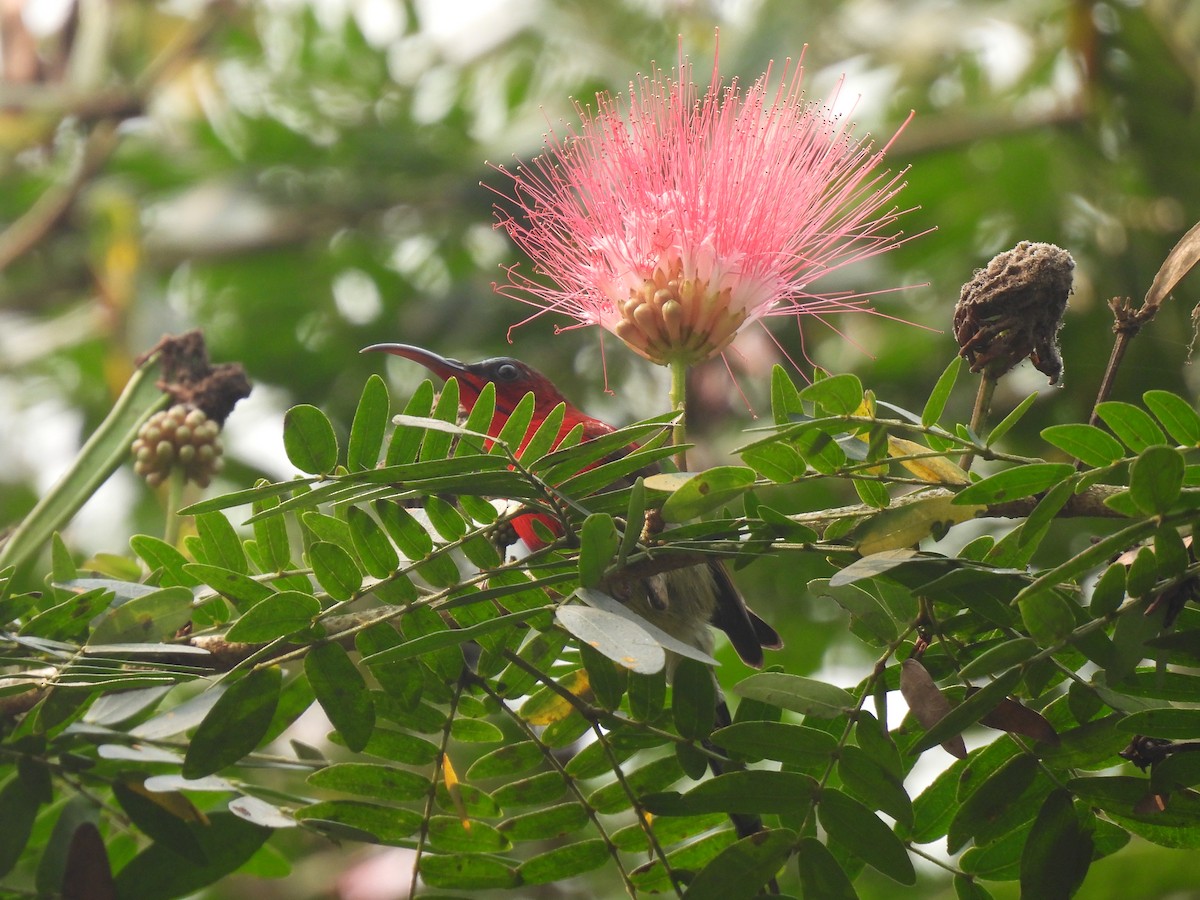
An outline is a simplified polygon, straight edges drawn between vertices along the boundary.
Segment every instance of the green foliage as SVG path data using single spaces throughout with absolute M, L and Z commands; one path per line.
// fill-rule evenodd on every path
M 56 799 L 110 794 L 148 844 L 115 872 L 117 894 L 144 880 L 156 896 L 177 896 L 249 864 L 255 849 L 280 827 L 417 849 L 423 876 L 444 890 L 538 884 L 612 866 L 636 893 L 689 883 L 697 895 L 749 896 L 795 863 L 801 887 L 849 897 L 864 865 L 906 886 L 916 879 L 909 849 L 942 840 L 963 892 L 979 894 L 978 880 L 1013 879 L 1063 897 L 1084 883 L 1092 859 L 1118 850 L 1129 833 L 1169 847 L 1197 847 L 1200 770 L 1172 748 L 1197 739 L 1193 592 L 1198 576 L 1187 540 L 1195 521 L 1189 446 L 1146 442 L 1151 413 L 1175 436 L 1192 434 L 1179 404 L 1157 393 L 1147 407 L 1108 407 L 1120 444 L 1092 425 L 1048 428 L 1044 437 L 1080 467 L 965 445 L 1000 465 L 987 479 L 947 486 L 937 462 L 911 463 L 923 438 L 934 461 L 958 452 L 964 442 L 931 421 L 865 415 L 858 380 L 827 378 L 792 396 L 780 388 L 774 426 L 745 452 L 751 460 L 782 446 L 806 464 L 792 479 L 860 478 L 863 464 L 826 448 L 852 443 L 865 425 L 888 451 L 867 461 L 879 484 L 928 483 L 881 512 L 872 504 L 784 519 L 749 494 L 776 482 L 735 466 L 597 491 L 596 467 L 609 485 L 657 456 L 666 417 L 638 423 L 600 441 L 515 457 L 516 430 L 486 449 L 440 405 L 433 418 L 406 415 L 388 436 L 380 384 L 368 382 L 356 417 L 353 464 L 339 469 L 330 425 L 315 408 L 284 420 L 285 445 L 318 477 L 271 483 L 198 502 L 190 557 L 148 535 L 130 541 L 147 574 L 142 582 L 81 577 L 61 541 L 54 545 L 55 582 L 45 596 L 6 595 L 17 630 L 6 633 L 9 777 L 0 791 L 13 820 L 3 845 L 5 869 L 60 867 L 37 825 Z M 833 578 L 812 582 L 812 595 L 831 599 L 879 662 L 850 687 L 782 670 L 721 682 L 740 704 L 736 723 L 719 721 L 712 659 L 609 596 L 615 579 L 631 566 L 748 555 L 822 555 L 842 561 Z M 940 510 L 1003 508 L 1024 524 L 979 558 L 941 556 L 929 548 L 856 553 L 856 541 L 879 541 L 873 522 L 928 503 L 932 490 L 957 496 Z M 500 494 L 553 515 L 561 534 L 525 562 L 503 565 L 493 552 L 479 571 L 456 551 L 493 540 L 515 514 L 453 501 Z M 297 747 L 290 762 L 263 748 L 316 701 L 350 761 Z M 1098 546 L 1075 551 L 1046 541 L 1061 521 L 1081 510 L 1122 526 Z M 918 756 L 943 752 L 966 756 L 914 797 L 907 777 Z M 683 522 L 648 539 L 639 519 L 652 506 Z M 901 523 L 909 544 L 938 536 L 936 514 Z M 1149 774 L 1092 774 L 1120 763 L 1118 750 L 1149 768 Z M 165 880 L 165 847 L 189 866 L 176 884 Z M 249 504 L 252 540 L 221 510 Z M 93 823 L 112 848 L 106 815 L 93 809 L 67 828 Z M 761 821 L 764 830 L 739 838 L 726 817 Z M 266 766 L 293 777 L 267 789 L 253 774 Z M 985 725 L 993 737 L 968 753 L 961 738 Z M 694 519 L 745 498 L 743 516 Z M 1016 548 L 1043 561 L 1033 570 L 1009 567 Z M 899 690 L 911 711 L 900 725 L 888 712 Z M 603 461 L 636 440 L 650 449 Z M 171 778 L 171 794 L 149 788 L 151 778 Z M 243 844 L 211 830 L 227 821 Z M 61 768 L 76 772 L 71 782 L 46 777 Z
M 1133 344 L 1128 369 L 1156 380 L 1126 388 L 1084 423 L 1110 329 L 1103 298 L 1136 296 L 1200 198 L 1194 161 L 1197 21 L 1182 2 L 1105 4 L 1091 20 L 1067 2 L 962 8 L 1020 36 L 1029 64 L 995 78 L 975 28 L 945 29 L 936 53 L 907 52 L 929 26 L 897 5 L 879 27 L 895 39 L 845 32 L 845 8 L 768 0 L 722 28 L 722 69 L 747 80 L 807 42 L 809 72 L 837 71 L 844 53 L 895 85 L 873 127 L 880 144 L 911 107 L 919 117 L 888 149 L 897 169 L 913 163 L 908 232 L 940 231 L 839 277 L 887 315 L 853 320 L 854 370 L 798 387 L 784 367 L 741 381 L 760 413 L 736 458 L 686 476 L 641 476 L 674 453 L 661 415 L 593 441 L 558 440 L 561 408 L 534 429 L 531 397 L 487 440 L 497 398 L 488 387 L 460 425 L 458 384 L 420 384 L 397 403 L 357 349 L 393 326 L 409 341 L 449 335 L 446 352 L 500 353 L 512 310 L 488 297 L 500 250 L 489 241 L 485 158 L 531 157 L 541 128 L 526 127 L 674 55 L 680 32 L 702 73 L 715 23 L 695 9 L 658 14 L 549 0 L 548 14 L 479 50 L 449 54 L 412 3 L 392 37 L 308 3 L 189 14 L 125 0 L 36 41 L 37 72 L 24 81 L 13 66 L 0 153 L 0 294 L 6 390 L 38 400 L 6 411 L 0 554 L 0 892 L 31 896 L 175 897 L 197 892 L 234 874 L 279 878 L 301 856 L 369 842 L 413 849 L 424 884 L 446 894 L 589 878 L 582 889 L 732 898 L 771 890 L 817 897 L 911 894 L 916 852 L 940 859 L 964 899 L 1008 880 L 1028 897 L 1085 894 L 1114 855 L 1123 878 L 1140 849 L 1200 847 L 1197 681 L 1200 639 L 1195 552 L 1200 419 L 1179 372 L 1189 327 L 1183 262 L 1155 279 L 1159 337 Z M 81 553 L 73 518 L 122 461 L 137 425 L 168 401 L 128 338 L 160 329 L 168 313 L 207 326 L 214 358 L 244 360 L 253 378 L 290 398 L 259 412 L 303 476 L 274 479 L 237 457 L 219 491 L 194 504 L 183 540 L 173 530 L 125 538 L 125 513 L 150 532 L 157 509 L 144 490 L 131 511 L 103 498 L 105 554 Z M 1007 412 L 981 442 L 964 422 L 973 383 L 943 337 L 896 329 L 895 314 L 945 332 L 945 302 L 988 255 L 1028 235 L 1069 245 L 1086 275 L 1063 335 L 1069 390 L 999 397 Z M 623 577 L 725 559 L 789 645 L 747 678 L 727 650 L 691 647 L 614 598 Z M 570 396 L 602 390 L 596 346 L 549 339 L 548 316 L 516 352 L 560 376 Z M 90 437 L 62 480 L 37 498 L 32 460 L 59 458 L 31 428 L 46 407 L 70 409 Z M 505 561 L 516 503 L 549 518 L 548 545 L 522 561 Z M 629 360 L 609 352 L 605 370 L 631 419 L 658 408 Z M 809 326 L 775 331 L 786 353 L 841 361 L 840 333 Z M 290 728 L 307 711 L 330 722 L 328 739 Z M 835 685 L 821 657 L 834 637 L 841 641 Z M 925 282 L 929 292 L 890 298 L 883 286 Z M 942 771 L 924 788 L 912 772 L 918 760 Z M 966 452 L 982 463 L 968 478 L 958 466 Z

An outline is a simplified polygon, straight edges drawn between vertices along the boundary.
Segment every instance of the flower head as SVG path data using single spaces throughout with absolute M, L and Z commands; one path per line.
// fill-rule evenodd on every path
M 786 63 L 780 83 L 772 88 L 771 68 L 746 91 L 735 81 L 723 85 L 715 61 L 710 85 L 702 95 L 692 80 L 690 63 L 683 57 L 671 78 L 656 70 L 630 85 L 628 109 L 606 92 L 597 95 L 595 109 L 577 105 L 582 125 L 564 135 L 548 134 L 545 153 L 513 170 L 497 167 L 512 181 L 505 206 L 496 208 L 499 222 L 553 285 L 531 279 L 512 266 L 499 292 L 548 311 L 563 313 L 581 325 L 600 324 L 653 363 L 691 365 L 720 352 L 746 324 L 770 315 L 818 314 L 865 307 L 866 297 L 812 293 L 814 282 L 850 263 L 893 248 L 899 240 L 892 201 L 902 187 L 901 175 L 878 170 L 885 151 L 851 135 L 851 127 L 821 104 L 806 101 L 800 89 L 803 68 Z

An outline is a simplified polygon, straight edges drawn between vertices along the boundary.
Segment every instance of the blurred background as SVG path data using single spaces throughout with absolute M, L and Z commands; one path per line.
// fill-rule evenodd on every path
M 492 284 L 520 255 L 493 223 L 494 164 L 534 157 L 548 128 L 577 121 L 572 99 L 586 104 L 600 90 L 623 92 L 636 73 L 676 64 L 680 43 L 706 78 L 719 27 L 721 72 L 751 82 L 774 60 L 805 56 L 807 95 L 826 98 L 845 76 L 840 98 L 864 133 L 884 144 L 913 109 L 917 115 L 887 156 L 891 170 L 907 169 L 905 233 L 935 230 L 822 285 L 866 292 L 910 286 L 878 297 L 877 312 L 770 325 L 779 345 L 753 330 L 721 360 L 693 374 L 693 430 L 701 463 L 723 460 L 768 408 L 769 367 L 779 360 L 803 380 L 813 365 L 856 373 L 880 398 L 917 411 L 956 350 L 949 324 L 961 284 L 994 255 L 1021 240 L 1052 241 L 1075 254 L 1077 284 L 1062 334 L 1065 383 L 1052 389 L 1027 363 L 1003 380 L 995 406 L 1001 416 L 1032 390 L 1043 391 L 1014 446 L 1041 453 L 1036 428 L 1086 418 L 1111 348 L 1110 297 L 1142 298 L 1169 247 L 1200 217 L 1200 6 L 1191 0 L 847 0 L 805 4 L 791 0 L 268 0 L 238 3 L 197 0 L 0 0 L 0 528 L 18 521 L 67 463 L 111 404 L 141 354 L 164 334 L 202 327 L 214 360 L 243 362 L 256 388 L 226 424 L 228 468 L 216 491 L 289 475 L 280 437 L 282 414 L 294 402 L 318 404 L 345 433 L 366 376 L 382 370 L 400 403 L 424 372 L 400 360 L 357 354 L 369 342 L 405 340 L 465 359 L 513 354 L 552 374 L 573 400 L 611 421 L 625 422 L 666 409 L 666 374 L 630 353 L 592 328 L 556 334 L 552 315 L 508 332 L 530 309 L 494 294 Z M 798 601 L 794 586 L 822 572 L 819 562 L 758 565 L 739 577 L 772 619 L 788 618 L 789 671 L 862 664 L 839 615 Z M 1133 401 L 1151 387 L 1195 393 L 1197 376 L 1188 364 L 1200 281 L 1193 275 L 1132 346 L 1114 397 Z M 129 533 L 162 530 L 161 500 L 122 470 L 84 510 L 67 539 L 80 553 L 125 552 Z M 770 498 L 784 512 L 852 501 L 852 495 L 816 486 Z M 946 421 L 967 419 L 975 388 L 964 380 L 952 398 Z M 1088 880 L 1087 897 L 1105 897 L 1098 868 Z

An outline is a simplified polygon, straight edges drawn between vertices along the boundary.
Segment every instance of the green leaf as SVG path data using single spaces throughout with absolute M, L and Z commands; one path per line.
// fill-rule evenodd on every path
M 176 586 L 162 589 L 133 599 L 109 610 L 92 631 L 88 642 L 92 644 L 139 642 L 153 643 L 171 639 L 191 619 L 193 598 L 191 591 L 187 587 Z
M 246 608 L 265 599 L 273 593 L 270 587 L 252 578 L 248 575 L 218 566 L 199 563 L 189 563 L 184 567 L 187 574 L 207 585 L 228 599 L 237 607 Z
M 826 763 L 837 751 L 837 739 L 827 732 L 797 724 L 766 721 L 740 721 L 713 732 L 711 739 L 714 744 L 749 760 L 772 759 L 792 766 L 807 767 Z
M 480 434 L 486 434 L 489 430 L 495 414 L 495 383 L 487 382 L 482 388 L 463 425 L 464 431 Z M 455 451 L 455 456 L 484 451 L 485 443 L 476 443 L 471 440 L 460 440 Z
M 698 741 L 707 738 L 714 726 L 717 695 L 712 669 L 696 660 L 684 658 L 679 660 L 672 677 L 672 712 L 677 731 L 685 739 Z
M 750 447 L 740 452 L 743 461 L 764 477 L 778 483 L 789 483 L 800 477 L 805 472 L 805 463 L 799 453 L 789 444 L 778 442 Z
M 192 828 L 203 855 L 204 863 L 191 862 L 159 842 L 152 843 L 133 858 L 119 871 L 115 879 L 118 900 L 169 900 L 193 894 L 236 871 L 248 861 L 272 833 L 270 829 L 259 827 L 228 812 L 208 813 L 208 823 Z
M 347 747 L 357 752 L 365 749 L 375 727 L 375 707 L 363 677 L 340 644 L 329 642 L 315 645 L 305 657 L 304 669 L 318 701 L 335 728 L 345 741 Z
M 550 840 L 565 836 L 586 827 L 590 821 L 586 808 L 578 802 L 567 802 L 507 819 L 498 826 L 498 831 L 511 841 Z
M 616 530 L 612 517 L 606 514 L 595 513 L 587 517 L 580 530 L 579 571 L 581 585 L 586 588 L 598 587 L 621 542 Z
M 338 447 L 332 424 L 322 411 L 311 405 L 302 404 L 291 408 L 285 415 L 283 438 L 285 450 L 289 460 L 300 471 L 311 474 L 328 474 L 337 466 Z
M 1124 457 L 1125 451 L 1122 445 L 1108 433 L 1094 426 L 1081 423 L 1072 423 L 1051 426 L 1042 430 L 1041 435 L 1043 439 L 1089 466 L 1096 467 L 1107 466 Z
M 378 375 L 372 374 L 365 384 L 351 426 L 347 454 L 347 468 L 351 471 L 374 468 L 379 459 L 390 410 L 390 400 L 385 383 Z
M 255 540 L 264 572 L 281 572 L 288 568 L 291 564 L 288 532 L 286 522 L 282 516 L 265 516 L 255 519 L 253 526 Z M 269 497 L 255 500 L 253 504 L 253 513 L 257 516 L 280 505 L 277 497 Z M 259 485 L 264 486 L 268 483 L 260 480 Z
M 97 900 L 114 897 L 115 888 L 105 846 L 97 827 L 101 808 L 94 798 L 78 792 L 64 804 L 54 823 L 53 829 L 37 867 L 35 886 L 38 896 L 87 897 L 89 890 Z
M 523 773 L 537 767 L 544 759 L 543 753 L 534 741 L 523 741 L 506 745 L 490 752 L 476 760 L 467 771 L 467 779 L 474 782 L 482 779 L 503 776 L 509 777 Z
M 406 558 L 414 561 L 423 559 L 431 553 L 434 545 L 432 537 L 421 523 L 417 521 L 407 509 L 390 500 L 374 501 L 373 506 L 384 528 Z
M 771 381 L 771 400 L 773 417 L 776 425 L 785 425 L 792 421 L 792 416 L 803 414 L 803 405 L 796 387 L 791 380 L 786 370 L 779 363 L 772 366 Z
M 424 433 L 424 429 L 400 424 L 395 430 L 389 442 L 384 464 L 389 467 L 410 464 L 416 460 Z M 411 417 L 427 417 L 432 409 L 435 390 L 430 380 L 424 380 L 417 387 L 403 411 L 404 415 Z
M 960 778 L 972 760 L 958 759 L 949 767 L 941 772 L 934 780 L 913 802 L 914 819 L 909 833 L 913 843 L 926 844 L 946 835 L 951 821 L 958 808 L 956 797 Z
M 424 766 L 433 763 L 440 753 L 438 746 L 427 740 L 418 736 L 384 728 L 376 727 L 362 752 L 381 758 L 415 766 Z M 336 734 L 333 739 L 344 744 L 344 739 Z
M 526 778 L 508 782 L 491 793 L 495 801 L 501 808 L 506 810 L 517 807 L 548 803 L 559 799 L 566 793 L 567 787 L 562 775 L 556 771 L 540 773 Z
M 1130 467 L 1129 484 L 1131 498 L 1141 511 L 1150 515 L 1162 515 L 1169 511 L 1179 497 L 1182 486 L 1185 466 L 1183 456 L 1174 448 L 1163 446 L 1151 446 L 1140 454 Z
M 1007 469 L 966 487 L 957 494 L 953 502 L 957 505 L 984 504 L 1004 502 L 1023 498 L 1045 491 L 1074 474 L 1074 466 L 1063 463 L 1033 463 Z
M 870 756 L 862 748 L 850 745 L 840 749 L 837 769 L 844 785 L 851 794 L 874 809 L 884 812 L 905 827 L 911 827 L 913 820 L 912 802 L 903 786 L 902 780 Z
M 54 532 L 63 530 L 78 511 L 118 467 L 130 457 L 130 447 L 140 428 L 151 415 L 168 405 L 168 396 L 156 385 L 161 373 L 157 352 L 137 368 L 108 414 L 88 439 L 66 472 L 23 519 L 0 546 L 0 572 L 11 566 L 18 567 L 38 552 Z
M 759 894 L 762 887 L 774 877 L 790 856 L 797 837 L 796 833 L 787 829 L 763 829 L 736 842 L 720 852 L 701 869 L 688 885 L 686 896 L 689 900 L 749 900 Z
M 0 807 L 4 812 L 4 826 L 0 831 L 0 876 L 8 874 L 18 862 L 30 838 L 39 808 L 45 798 L 44 786 L 41 779 L 27 778 L 25 771 L 19 771 L 0 788 Z
M 800 676 L 783 673 L 761 673 L 750 676 L 733 687 L 736 694 L 796 712 L 821 718 L 833 718 L 846 713 L 857 705 L 854 697 L 844 689 L 822 682 Z
M 817 838 L 807 837 L 800 841 L 797 851 L 798 870 L 804 897 L 819 898 L 823 900 L 858 900 L 858 896 L 851 881 L 831 852 Z
M 1063 789 L 1056 789 L 1046 797 L 1025 843 L 1021 858 L 1020 880 L 1022 896 L 1030 898 L 1072 897 L 1083 882 L 1092 860 L 1094 845 L 1091 829 L 1083 827 L 1075 809 L 1071 793 Z
M 705 512 L 720 507 L 742 494 L 755 483 L 756 475 L 753 469 L 733 466 L 719 466 L 695 474 L 676 487 L 663 504 L 662 515 L 666 522 L 683 522 L 698 517 Z M 655 482 L 664 476 L 652 476 L 646 479 L 646 488 L 656 489 Z
M 523 885 L 544 884 L 560 881 L 595 869 L 609 861 L 609 851 L 601 839 L 591 839 L 566 845 L 535 856 L 521 864 L 518 869 L 518 875 Z
M 347 511 L 347 521 L 355 551 L 364 568 L 371 577 L 380 579 L 389 577 L 399 566 L 399 557 L 396 550 L 381 527 L 369 513 L 357 506 L 351 506 Z
M 409 800 L 423 800 L 433 789 L 432 782 L 425 775 L 392 766 L 379 766 L 375 763 L 355 762 L 345 762 L 319 769 L 308 777 L 308 784 L 328 790 L 356 794 L 360 797 L 370 797 L 390 803 L 405 803 Z
M 191 863 L 204 864 L 205 858 L 199 841 L 181 814 L 193 819 L 200 819 L 199 815 L 184 796 L 177 792 L 148 793 L 140 784 L 130 785 L 123 782 L 117 782 L 112 785 L 113 796 L 123 811 L 138 829 L 157 843 L 165 845 Z
M 159 570 L 163 573 L 159 583 L 163 587 L 178 586 L 193 587 L 198 583 L 196 579 L 186 573 L 184 568 L 189 560 L 178 549 L 157 538 L 139 534 L 130 538 L 130 547 L 146 564 L 150 571 Z
M 967 797 L 954 816 L 948 829 L 947 851 L 956 854 L 972 837 L 979 846 L 987 844 L 1028 820 L 1036 808 L 1028 810 L 1026 815 L 1022 815 L 1020 803 L 1022 796 L 1033 784 L 1038 771 L 1038 761 L 1031 756 L 1020 754 L 1011 759 Z
M 863 399 L 863 388 L 860 380 L 854 374 L 840 374 L 816 381 L 799 392 L 800 400 L 814 403 L 829 415 L 852 415 L 859 409 Z
M 1191 791 L 1181 791 L 1171 795 L 1165 809 L 1155 806 L 1148 810 L 1140 808 L 1150 792 L 1149 781 L 1145 778 L 1119 775 L 1113 776 L 1073 778 L 1064 785 L 1082 802 L 1100 809 L 1116 824 L 1137 835 L 1162 846 L 1184 849 L 1200 849 L 1200 796 Z
M 1024 597 L 1018 603 L 1022 620 L 1032 639 L 1043 647 L 1051 647 L 1071 633 L 1075 626 L 1075 618 L 1071 602 L 1054 590 L 1044 590 Z
M 227 518 L 219 512 L 199 513 L 195 517 L 196 527 L 205 559 L 201 561 L 214 566 L 228 569 L 239 575 L 249 575 L 249 567 L 246 555 L 240 539 Z
M 467 525 L 461 514 L 449 503 L 440 497 L 432 496 L 425 500 L 425 510 L 433 527 L 440 537 L 446 541 L 458 541 L 467 533 Z
M 1166 443 L 1166 436 L 1153 420 L 1150 415 L 1140 408 L 1120 401 L 1106 401 L 1096 405 L 1096 413 L 1112 430 L 1125 445 L 1136 452 L 1140 452 L 1151 446 Z
M 230 627 L 225 637 L 232 642 L 263 643 L 293 634 L 311 626 L 314 619 L 321 611 L 320 603 L 314 596 L 298 591 L 285 591 L 273 594 L 247 611 Z
M 716 812 L 765 815 L 770 814 L 793 814 L 802 809 L 815 797 L 819 787 L 812 777 L 799 773 L 762 770 L 747 770 L 722 774 L 701 783 L 684 794 L 672 791 L 650 794 L 642 798 L 645 808 L 658 815 L 691 815 Z
M 560 403 L 546 415 L 534 433 L 526 443 L 518 457 L 523 461 L 531 461 L 541 458 L 552 450 L 556 442 L 564 420 L 566 407 L 565 403 Z
M 1026 397 L 1019 405 L 995 426 L 988 435 L 985 441 L 985 445 L 990 447 L 1004 436 L 1011 428 L 1015 426 L 1037 399 L 1039 393 L 1035 392 Z
M 295 814 L 296 819 L 333 837 L 389 845 L 403 845 L 422 825 L 422 816 L 415 811 L 354 800 L 333 800 L 315 803 L 298 809 Z
M 277 666 L 254 670 L 226 686 L 195 732 L 185 754 L 182 773 L 187 778 L 197 778 L 212 774 L 237 762 L 256 748 L 268 731 L 281 692 L 282 672 Z
M 464 890 L 477 890 L 515 888 L 521 883 L 517 869 L 506 860 L 483 854 L 425 854 L 420 859 L 420 873 L 423 881 L 431 887 Z
M 432 420 L 423 437 L 418 459 L 422 461 L 446 459 L 448 455 L 455 436 L 462 434 L 462 430 L 457 424 L 460 394 L 459 384 L 456 378 L 450 378 L 444 384 L 438 396 L 431 415 Z
M 1192 708 L 1153 708 L 1132 713 L 1119 722 L 1119 728 L 1126 733 L 1152 736 L 1157 738 L 1190 740 L 1200 738 L 1200 709 Z
M 643 722 L 652 722 L 658 719 L 664 708 L 666 693 L 665 668 L 657 672 L 644 675 L 632 671 L 628 677 L 628 694 L 631 714 L 635 720 Z
M 1195 446 L 1200 444 L 1200 417 L 1187 400 L 1173 393 L 1162 390 L 1151 390 L 1143 393 L 1143 400 L 1148 409 L 1156 416 L 1176 442 L 1185 446 Z
M 493 826 L 476 819 L 463 819 L 457 816 L 435 815 L 426 820 L 427 832 L 431 845 L 435 850 L 451 852 L 485 852 L 509 849 L 511 845 L 508 839 Z
M 585 642 L 580 642 L 581 658 L 588 676 L 588 681 L 598 704 L 605 709 L 614 710 L 618 707 L 625 692 L 628 670 L 621 666 L 617 666 L 610 658 L 599 652 Z
M 535 399 L 532 393 L 526 393 L 509 414 L 497 437 L 492 453 L 501 453 L 506 448 L 511 448 L 511 452 L 520 446 L 528 432 L 532 420 L 535 407 Z
M 921 415 L 921 424 L 927 428 L 937 423 L 941 416 L 955 384 L 963 361 L 961 356 L 955 356 L 950 363 L 939 377 L 925 405 Z
M 626 773 L 623 780 L 615 781 L 592 792 L 587 798 L 587 802 L 596 812 L 604 814 L 614 814 L 630 808 L 633 802 L 629 794 L 641 795 L 661 786 L 669 786 L 685 776 L 680 764 L 674 755 L 656 759 Z
M 1125 565 L 1118 563 L 1112 563 L 1094 586 L 1089 608 L 1093 617 L 1105 616 L 1115 612 L 1125 598 L 1126 570 Z
M 915 870 L 902 842 L 869 808 L 842 792 L 831 788 L 821 790 L 818 814 L 821 824 L 830 836 L 868 864 L 902 884 L 910 885 L 916 882 Z
M 308 554 L 315 578 L 334 601 L 348 601 L 362 586 L 362 576 L 352 557 L 341 547 L 336 544 L 325 541 L 317 541 L 310 546 Z
M 1021 637 L 1008 640 L 989 648 L 964 666 L 959 673 L 961 678 L 969 680 L 1007 670 L 1026 661 L 1041 651 L 1038 645 L 1028 638 Z

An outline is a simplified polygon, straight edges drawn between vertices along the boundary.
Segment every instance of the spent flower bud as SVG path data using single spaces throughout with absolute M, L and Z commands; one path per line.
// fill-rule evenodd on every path
M 1010 250 L 998 254 L 963 286 L 954 314 L 954 330 L 961 356 L 969 361 L 972 372 L 984 372 L 994 380 L 1005 374 L 1026 357 L 1055 385 L 1061 377 L 1063 365 L 1057 337 L 1072 289 L 1074 261 L 1070 253 L 1052 244 L 1023 241 Z

